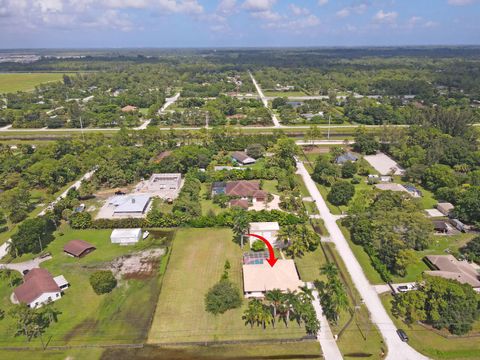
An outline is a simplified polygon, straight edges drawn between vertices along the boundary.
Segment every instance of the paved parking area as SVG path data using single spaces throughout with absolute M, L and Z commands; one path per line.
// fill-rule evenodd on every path
M 368 155 L 364 157 L 381 175 L 390 175 L 394 169 L 394 175 L 403 175 L 404 171 L 397 162 L 384 153 L 379 153 L 375 155 Z

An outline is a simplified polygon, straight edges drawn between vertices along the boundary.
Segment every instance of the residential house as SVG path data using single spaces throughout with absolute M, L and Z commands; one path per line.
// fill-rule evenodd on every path
M 309 121 L 313 119 L 315 117 L 323 117 L 325 112 L 321 111 L 317 113 L 307 113 L 301 114 L 302 117 Z
M 258 235 L 263 237 L 271 243 L 273 247 L 282 247 L 282 244 L 277 240 L 277 236 L 280 229 L 278 222 L 253 222 L 249 224 L 249 233 L 252 234 Z M 249 237 L 250 245 L 251 246 L 258 240 L 256 237 Z
M 141 228 L 132 228 L 128 229 L 114 229 L 111 234 L 110 238 L 112 243 L 114 243 L 124 245 L 131 245 L 137 243 L 142 237 L 142 232 Z
M 68 255 L 70 256 L 79 258 L 84 256 L 88 254 L 96 249 L 93 245 L 85 241 L 81 240 L 72 240 L 70 241 L 64 245 L 64 252 Z
M 30 308 L 37 308 L 49 302 L 55 301 L 61 298 L 62 294 L 62 289 L 60 285 L 64 288 L 68 287 L 68 283 L 63 276 L 54 278 L 46 269 L 36 268 L 32 269 L 25 275 L 23 284 L 14 289 L 13 295 L 13 299 L 15 302 L 27 304 Z M 61 281 L 58 283 L 55 281 L 57 280 Z
M 249 201 L 244 199 L 233 199 L 229 201 L 229 207 L 232 208 L 237 207 L 246 210 L 250 207 Z
M 285 260 L 279 259 L 273 267 L 266 261 L 261 261 L 261 263 L 255 263 L 245 264 L 242 266 L 243 272 L 243 276 L 244 294 L 246 298 L 263 298 L 266 292 L 274 289 L 278 289 L 283 292 L 292 291 L 297 291 L 305 284 L 300 280 L 294 261 L 292 260 Z
M 471 285 L 474 289 L 480 289 L 480 274 L 466 261 L 459 261 L 452 255 L 428 255 L 423 259 L 432 270 L 430 271 L 425 271 L 426 274 L 433 276 L 439 276 L 448 279 L 456 280 L 462 283 Z
M 287 101 L 286 104 L 294 108 L 297 108 L 303 105 L 304 103 L 300 101 Z
M 256 160 L 250 157 L 244 152 L 237 151 L 237 152 L 232 153 L 232 159 L 236 162 L 242 165 L 248 165 L 253 164 L 257 161 Z
M 454 205 L 450 203 L 446 202 L 442 202 L 444 203 L 438 203 L 436 207 L 443 215 L 448 216 L 449 216 L 451 211 L 454 209 Z
M 243 199 L 251 200 L 253 203 L 258 202 L 267 202 L 268 198 L 268 193 L 260 189 L 260 181 L 232 181 L 226 183 L 225 190 L 225 194 L 232 197 L 237 197 Z
M 442 220 L 435 220 L 433 221 L 432 222 L 433 226 L 436 233 L 447 234 L 452 230 L 452 228 L 446 221 Z
M 152 174 L 146 185 L 142 190 L 143 191 L 155 192 L 168 189 L 169 190 L 180 190 L 182 183 L 182 175 L 179 173 L 156 173 Z
M 226 182 L 214 182 L 212 185 L 212 197 L 216 195 L 220 195 L 225 194 L 226 190 Z
M 403 185 L 404 187 L 407 191 L 412 197 L 420 197 L 422 196 L 422 192 L 412 185 Z
M 144 194 L 137 195 L 133 194 L 131 195 L 118 195 L 111 197 L 108 201 L 108 207 L 112 208 L 113 212 L 113 217 L 140 217 L 144 216 L 146 212 L 151 199 L 150 195 Z
M 125 106 L 120 110 L 125 113 L 134 112 L 138 110 L 139 109 L 135 106 L 134 106 L 129 105 Z
M 343 164 L 347 162 L 355 162 L 358 160 L 358 156 L 350 152 L 347 152 L 343 154 L 338 156 L 335 160 L 335 163 L 338 164 Z

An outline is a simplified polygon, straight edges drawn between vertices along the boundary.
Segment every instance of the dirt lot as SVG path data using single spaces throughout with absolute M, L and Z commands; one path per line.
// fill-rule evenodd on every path
M 141 279 L 153 276 L 160 258 L 164 253 L 165 249 L 153 249 L 127 255 L 117 258 L 110 263 L 110 268 L 118 279 L 124 278 L 125 279 Z

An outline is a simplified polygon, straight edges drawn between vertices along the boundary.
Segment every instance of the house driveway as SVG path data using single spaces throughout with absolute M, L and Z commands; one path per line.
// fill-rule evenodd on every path
M 262 202 L 258 202 L 251 204 L 253 205 L 249 207 L 249 210 L 261 211 L 262 210 L 281 210 L 279 205 L 280 201 L 280 197 L 278 195 L 272 194 L 273 196 L 273 200 L 266 205 Z
M 30 270 L 34 268 L 39 268 L 40 263 L 52 259 L 52 256 L 48 256 L 42 258 L 38 257 L 32 260 L 27 261 L 19 263 L 0 264 L 0 269 L 7 269 L 14 270 L 20 272 L 23 277 L 23 272 L 26 270 Z

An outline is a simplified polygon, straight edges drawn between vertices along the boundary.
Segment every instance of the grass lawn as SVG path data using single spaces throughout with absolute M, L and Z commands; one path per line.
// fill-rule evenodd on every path
M 241 256 L 242 252 L 239 246 L 232 241 L 233 236 L 230 229 L 179 229 L 176 234 L 168 267 L 163 283 L 151 329 L 148 338 L 149 343 L 189 342 L 208 341 L 292 338 L 299 338 L 305 335 L 304 329 L 292 324 L 287 328 L 282 325 L 264 330 L 256 327 L 245 326 L 244 322 L 241 318 L 244 310 L 248 304 L 246 300 L 240 309 L 231 310 L 222 315 L 215 316 L 206 312 L 204 308 L 204 297 L 208 290 L 220 279 L 226 259 L 231 262 L 230 278 L 242 292 Z
M 214 214 L 218 214 L 224 210 L 218 205 L 214 203 L 212 199 L 207 199 L 207 195 L 211 190 L 209 185 L 204 183 L 202 185 L 201 183 L 200 201 L 202 212 L 203 215 L 207 215 L 209 212 L 213 212 Z M 172 207 L 173 209 L 173 204 Z
M 262 189 L 268 192 L 269 193 L 278 195 L 279 193 L 279 191 L 277 189 L 278 181 L 276 180 L 263 180 L 262 183 Z
M 63 73 L 4 73 L 0 75 L 0 93 L 4 93 L 20 91 L 29 91 L 34 89 L 38 84 L 45 83 L 55 81 L 60 81 L 63 77 Z
M 327 263 L 325 256 L 320 246 L 314 251 L 306 254 L 300 258 L 296 258 L 295 261 L 301 280 L 307 282 L 312 282 L 316 280 L 324 280 L 324 276 L 320 274 L 320 268 Z
M 264 90 L 264 95 L 268 97 L 285 97 L 306 96 L 306 94 L 304 92 L 300 91 L 274 91 L 266 90 L 265 92 Z
M 132 359 L 145 360 L 149 359 L 190 360 L 194 359 L 199 360 L 226 360 L 230 359 L 238 360 L 287 359 L 291 360 L 310 359 L 323 359 L 319 343 L 315 341 L 305 341 L 303 342 L 264 344 L 244 344 L 224 345 L 180 347 L 163 347 L 147 346 L 141 349 L 116 349 L 112 350 L 108 349 L 102 355 L 101 360 L 128 360 Z
M 0 358 L 3 360 L 18 360 L 19 358 L 24 359 L 47 360 L 63 360 L 67 359 L 74 360 L 86 359 L 91 360 L 95 360 L 100 359 L 104 350 L 100 348 L 84 348 L 80 349 L 73 349 L 58 351 L 52 350 L 48 350 L 16 351 L 0 350 Z
M 64 225 L 61 229 L 63 236 L 56 234 L 56 239 L 45 249 L 52 254 L 53 258 L 41 264 L 41 267 L 48 269 L 53 276 L 64 275 L 71 285 L 62 298 L 55 302 L 55 307 L 61 312 L 58 323 L 52 324 L 45 334 L 44 339 L 51 337 L 50 345 L 103 344 L 112 344 L 138 342 L 143 342 L 148 332 L 149 322 L 156 304 L 159 287 L 159 277 L 155 276 L 141 280 L 121 280 L 118 287 L 108 294 L 99 296 L 94 293 L 89 283 L 89 276 L 94 270 L 107 267 L 107 262 L 119 256 L 139 250 L 149 244 L 158 245 L 147 241 L 140 242 L 137 246 L 127 247 L 111 244 L 109 236 L 112 230 L 71 230 Z M 79 259 L 72 258 L 63 253 L 63 245 L 71 239 L 83 239 L 93 244 L 97 249 L 86 257 Z M 12 332 L 13 320 L 8 316 L 0 322 L 0 339 L 7 339 L 10 345 L 26 345 L 23 337 L 13 337 Z M 11 291 L 5 281 L 1 280 L 0 284 L 1 306 L 7 313 L 11 305 L 8 298 Z M 40 340 L 35 340 L 28 344 L 34 346 L 40 346 Z M 24 256 L 25 260 L 31 256 Z
M 413 348 L 430 357 L 436 359 L 479 359 L 480 349 L 480 342 L 478 337 L 466 338 L 446 338 L 417 324 L 408 327 L 402 320 L 391 316 L 396 326 L 403 329 L 407 334 L 409 338 L 409 343 Z M 384 294 L 381 297 L 383 303 L 388 312 L 391 313 L 391 304 L 392 296 L 389 294 Z M 476 321 L 473 331 L 480 332 L 480 321 Z

